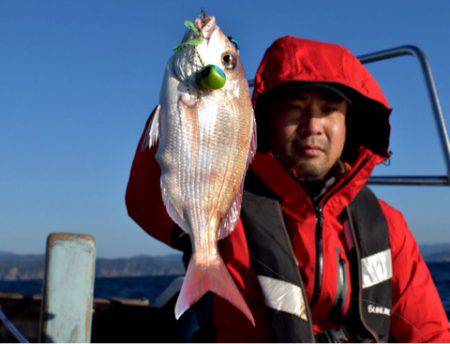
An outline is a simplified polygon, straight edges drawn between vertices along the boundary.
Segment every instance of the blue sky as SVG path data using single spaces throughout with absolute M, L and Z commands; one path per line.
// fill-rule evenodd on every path
M 253 76 L 265 50 L 274 39 L 286 34 L 342 44 L 358 55 L 406 44 L 415 44 L 423 49 L 431 62 L 447 122 L 450 109 L 450 68 L 449 63 L 450 1 L 282 1 L 13 1 L 1 0 L 0 5 L 0 110 L 1 124 L 0 147 L 0 251 L 27 253 L 44 252 L 47 233 L 58 231 L 90 233 L 97 238 L 97 255 L 106 257 L 170 253 L 170 249 L 149 237 L 127 215 L 124 202 L 124 193 L 135 148 L 148 114 L 157 103 L 164 65 L 184 33 L 183 20 L 196 18 L 201 7 L 216 18 L 223 30 L 237 39 L 241 48 L 241 55 L 249 77 Z M 416 61 L 410 57 L 368 65 L 380 83 L 393 108 L 391 149 L 394 153 L 390 167 L 378 167 L 376 174 L 445 174 L 445 166 L 423 80 Z M 450 189 L 442 187 L 391 187 L 375 187 L 379 196 L 402 210 L 420 243 L 450 242 Z

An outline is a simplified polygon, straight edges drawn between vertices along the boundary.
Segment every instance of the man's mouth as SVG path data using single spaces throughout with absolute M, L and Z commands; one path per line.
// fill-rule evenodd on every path
M 300 149 L 299 153 L 303 156 L 313 158 L 313 157 L 317 157 L 323 154 L 324 153 L 324 149 L 320 146 L 312 145 L 304 145 L 300 147 Z

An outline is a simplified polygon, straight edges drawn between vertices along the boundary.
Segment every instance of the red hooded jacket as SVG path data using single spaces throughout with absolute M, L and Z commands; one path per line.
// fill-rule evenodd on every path
M 291 37 L 284 37 L 274 42 L 267 51 L 257 72 L 253 100 L 258 124 L 262 123 L 264 114 L 262 102 L 264 96 L 277 87 L 288 82 L 314 82 L 327 83 L 342 89 L 356 101 L 353 126 L 349 131 L 353 131 L 347 140 L 360 147 L 352 162 L 352 168 L 328 191 L 329 199 L 324 208 L 323 240 L 324 244 L 323 285 L 319 299 L 312 308 L 314 332 L 318 333 L 341 324 L 328 320 L 337 294 L 337 253 L 348 266 L 348 250 L 343 223 L 339 216 L 367 182 L 375 166 L 389 157 L 389 121 L 390 107 L 375 79 L 349 51 L 339 46 Z M 419 251 L 418 246 L 402 214 L 384 201 L 379 200 L 389 227 L 393 267 L 392 290 L 391 335 L 394 340 L 402 342 L 424 342 L 429 341 L 450 342 L 450 335 L 447 317 L 429 271 Z M 256 274 L 252 269 L 243 223 L 239 221 L 235 230 L 230 236 L 219 242 L 220 253 L 237 285 L 254 315 L 256 327 L 252 326 L 239 311 L 219 297 L 214 298 L 214 315 L 218 342 L 250 342 L 271 340 L 266 308 Z M 315 228 L 317 220 L 312 203 L 303 189 L 286 171 L 270 152 L 264 152 L 259 149 L 250 168 L 255 175 L 280 199 L 294 252 L 298 261 L 308 300 L 312 300 L 315 280 L 316 262 Z M 147 233 L 174 248 L 174 224 L 167 214 L 162 201 L 159 185 L 160 170 L 155 158 L 155 148 L 141 151 L 142 137 L 135 155 L 126 195 L 126 201 L 129 214 Z M 350 287 L 348 300 L 341 323 L 351 318 L 350 301 L 353 292 Z M 352 278 L 348 269 L 348 281 Z

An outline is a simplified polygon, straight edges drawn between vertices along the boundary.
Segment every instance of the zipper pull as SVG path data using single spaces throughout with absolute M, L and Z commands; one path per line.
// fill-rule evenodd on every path
M 316 206 L 315 209 L 319 224 L 322 225 L 323 215 L 323 208 L 319 206 Z

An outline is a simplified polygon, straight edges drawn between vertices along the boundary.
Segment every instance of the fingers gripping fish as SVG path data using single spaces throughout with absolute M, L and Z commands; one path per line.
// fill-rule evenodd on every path
M 235 228 L 240 213 L 244 175 L 256 149 L 256 135 L 253 111 L 246 76 L 240 60 L 236 43 L 227 37 L 217 25 L 214 17 L 201 17 L 193 23 L 185 22 L 188 30 L 182 42 L 175 50 L 167 65 L 159 103 L 148 129 L 148 146 L 158 145 L 156 158 L 161 168 L 161 191 L 163 200 L 170 217 L 190 236 L 193 252 L 175 309 L 177 319 L 207 292 L 212 291 L 227 300 L 244 313 L 254 325 L 254 319 L 218 252 L 217 241 L 229 235 Z

